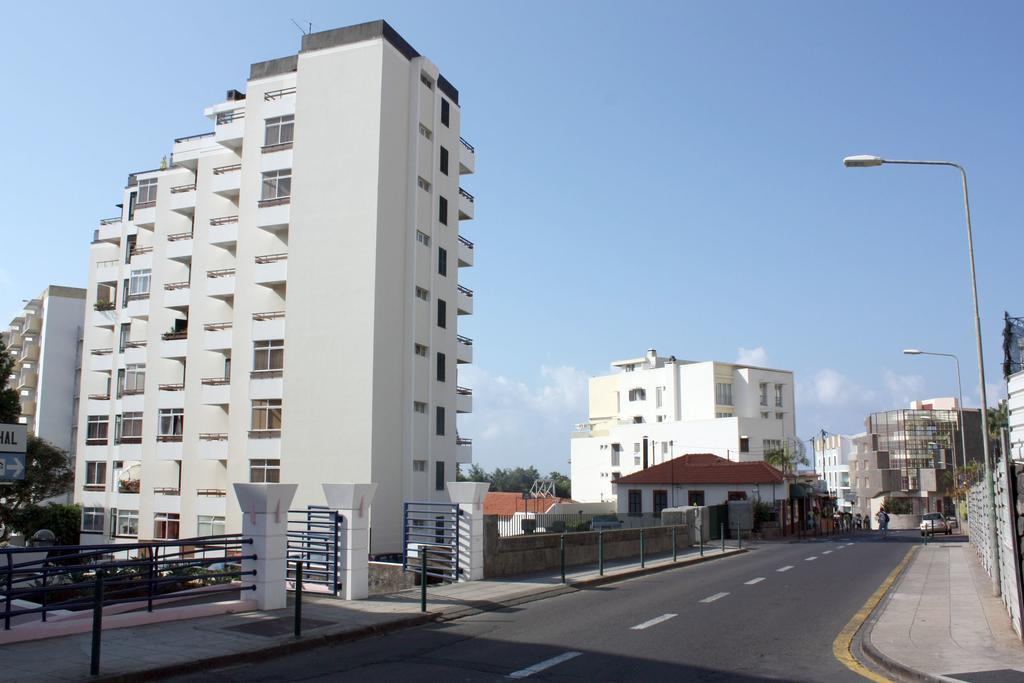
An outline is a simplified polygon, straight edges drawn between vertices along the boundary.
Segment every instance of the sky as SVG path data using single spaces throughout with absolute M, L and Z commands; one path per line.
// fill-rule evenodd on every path
M 845 170 L 841 158 L 853 154 L 957 161 L 969 174 L 989 402 L 1006 395 L 1000 369 L 1002 314 L 1024 315 L 1021 284 L 1022 82 L 1021 3 L 892 2 L 303 2 L 19 3 L 6 6 L 0 41 L 9 57 L 0 126 L 6 132 L 0 175 L 8 206 L 1 216 L 0 315 L 11 317 L 48 283 L 85 286 L 90 232 L 115 209 L 128 172 L 155 168 L 175 138 L 212 130 L 201 110 L 245 83 L 249 63 L 296 53 L 302 35 L 291 20 L 321 30 L 384 18 L 460 90 L 463 135 L 477 150 L 476 173 L 461 182 L 476 198 L 475 218 L 459 227 L 476 245 L 475 267 L 460 271 L 460 281 L 475 290 L 474 316 L 460 318 L 460 332 L 475 339 L 474 364 L 458 380 L 475 389 L 473 414 L 460 416 L 459 432 L 474 439 L 474 459 L 484 467 L 534 465 L 543 471 L 568 470 L 569 432 L 587 416 L 587 377 L 607 373 L 613 360 L 641 355 L 648 347 L 683 359 L 750 362 L 795 372 L 797 435 L 858 432 L 868 412 L 905 406 L 911 399 L 953 395 L 956 377 L 949 359 L 900 354 L 907 346 L 960 355 L 966 405 L 979 405 L 978 377 L 962 195 L 955 169 L 905 166 Z

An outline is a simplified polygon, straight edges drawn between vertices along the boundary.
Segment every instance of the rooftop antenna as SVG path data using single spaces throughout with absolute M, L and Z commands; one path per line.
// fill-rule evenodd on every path
M 304 28 L 293 19 L 289 19 L 300 31 L 304 36 L 310 34 L 312 31 L 312 26 L 311 22 L 308 22 L 308 30 Z

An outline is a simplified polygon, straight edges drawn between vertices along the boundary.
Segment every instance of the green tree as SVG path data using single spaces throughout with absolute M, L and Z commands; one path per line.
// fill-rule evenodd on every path
M 555 486 L 555 496 L 562 498 L 571 498 L 571 482 L 570 478 L 556 471 L 553 471 L 546 476 L 553 481 Z
M 505 469 L 497 467 L 491 474 L 492 490 L 507 492 L 528 492 L 535 481 L 542 477 L 535 467 L 531 466 L 527 468 L 519 467 Z
M 1008 405 L 1006 400 L 1001 400 L 996 408 L 988 407 L 987 412 L 988 431 L 990 442 L 995 442 L 995 453 L 1001 454 L 1002 442 L 1001 430 L 1008 429 Z
M 768 464 L 773 466 L 785 473 L 790 473 L 795 472 L 797 465 L 808 465 L 808 460 L 800 442 L 796 442 L 799 446 L 794 448 L 787 444 L 781 447 L 767 451 L 764 455 L 764 461 Z
M 491 480 L 490 476 L 478 463 L 473 463 L 466 471 L 464 474 L 460 468 L 457 474 L 457 481 L 472 482 L 490 482 Z
M 56 535 L 55 545 L 79 545 L 82 515 L 81 507 L 77 505 L 66 505 L 62 504 L 40 505 L 31 504 L 18 510 L 13 516 L 10 526 L 28 538 L 41 529 L 48 529 Z
M 21 411 L 19 396 L 16 390 L 8 385 L 9 378 L 14 368 L 14 359 L 5 343 L 0 339 L 0 423 L 16 423 Z
M 74 474 L 71 460 L 66 452 L 37 437 L 30 436 L 27 442 L 26 469 L 25 478 L 14 482 L 9 486 L 4 487 L 0 504 L 0 524 L 3 528 L 0 541 L 7 539 L 12 531 L 26 531 L 17 526 L 18 519 L 22 519 L 25 510 L 49 498 L 67 493 L 73 486 Z

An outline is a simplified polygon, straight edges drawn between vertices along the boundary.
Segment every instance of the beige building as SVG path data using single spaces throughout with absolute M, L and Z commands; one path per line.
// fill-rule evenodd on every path
M 166 168 L 132 173 L 123 192 L 121 214 L 101 222 L 92 245 L 83 383 L 91 397 L 81 408 L 76 498 L 86 509 L 83 529 L 94 538 L 171 538 L 239 529 L 232 482 L 298 482 L 296 507 L 323 503 L 322 482 L 374 482 L 380 485 L 370 510 L 373 553 L 400 551 L 402 503 L 406 500 L 448 500 L 444 482 L 455 479 L 457 464 L 471 462 L 470 443 L 458 435 L 457 414 L 472 410 L 472 391 L 458 386 L 459 365 L 472 361 L 472 341 L 458 334 L 461 318 L 473 312 L 473 292 L 459 283 L 463 268 L 473 265 L 474 245 L 460 234 L 460 224 L 474 216 L 474 199 L 459 183 L 475 166 L 475 150 L 460 137 L 461 112 L 456 88 L 384 21 L 304 35 L 299 53 L 251 65 L 247 88 L 205 109 L 212 131 L 176 140 Z

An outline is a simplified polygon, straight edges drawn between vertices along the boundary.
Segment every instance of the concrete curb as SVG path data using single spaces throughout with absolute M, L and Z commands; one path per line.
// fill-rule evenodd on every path
M 422 613 L 380 624 L 347 631 L 306 637 L 292 641 L 272 643 L 257 650 L 233 653 L 152 668 L 140 671 L 98 676 L 88 680 L 100 683 L 141 683 L 157 679 L 195 673 L 237 664 L 258 662 L 325 646 L 349 642 L 440 621 L 450 621 L 468 616 L 533 602 L 556 596 L 667 570 L 682 568 L 718 559 L 732 557 L 746 553 L 748 548 L 728 550 L 724 553 L 686 558 L 675 562 L 666 562 L 646 567 L 620 570 L 604 575 L 549 587 L 501 601 L 487 601 L 486 607 L 468 607 Z

